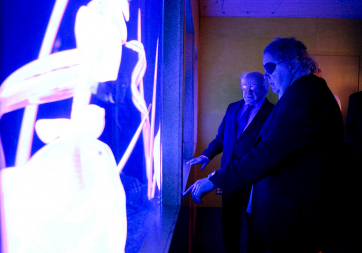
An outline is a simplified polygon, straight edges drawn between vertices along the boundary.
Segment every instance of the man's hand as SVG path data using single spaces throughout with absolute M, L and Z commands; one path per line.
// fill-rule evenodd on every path
M 205 167 L 209 161 L 209 159 L 205 156 L 201 155 L 201 156 L 194 158 L 187 162 L 186 164 L 193 165 L 199 164 L 202 163 L 201 170 L 202 171 Z
M 199 203 L 202 204 L 201 198 L 208 193 L 217 187 L 207 178 L 205 178 L 203 179 L 197 180 L 193 185 L 191 192 L 193 200 L 194 200 L 195 204 Z

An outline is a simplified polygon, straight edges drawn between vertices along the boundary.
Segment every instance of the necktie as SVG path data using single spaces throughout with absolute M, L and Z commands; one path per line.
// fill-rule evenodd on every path
M 244 112 L 239 118 L 237 121 L 236 127 L 237 133 L 237 137 L 238 139 L 246 127 L 248 123 L 249 118 L 251 110 L 254 107 L 251 105 L 246 105 L 246 108 Z

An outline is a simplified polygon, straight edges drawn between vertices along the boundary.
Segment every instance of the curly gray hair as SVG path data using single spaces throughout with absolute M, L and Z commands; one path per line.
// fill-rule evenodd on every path
M 307 47 L 301 42 L 292 37 L 284 38 L 278 37 L 272 41 L 264 50 L 264 54 L 267 53 L 277 60 L 281 61 L 282 60 L 291 65 L 291 62 L 296 59 L 300 63 L 300 67 L 299 71 L 303 72 L 307 74 L 315 73 L 318 69 L 318 65 L 315 60 L 311 57 L 307 51 Z

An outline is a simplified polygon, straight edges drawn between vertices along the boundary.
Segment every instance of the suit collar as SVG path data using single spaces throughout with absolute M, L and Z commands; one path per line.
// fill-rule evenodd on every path
M 254 125 L 258 124 L 263 117 L 263 107 L 267 107 L 267 103 L 270 103 L 266 97 L 265 98 L 259 110 L 253 119 L 242 134 L 241 134 L 239 139 L 236 141 L 238 141 L 244 137 L 247 134 L 254 128 Z

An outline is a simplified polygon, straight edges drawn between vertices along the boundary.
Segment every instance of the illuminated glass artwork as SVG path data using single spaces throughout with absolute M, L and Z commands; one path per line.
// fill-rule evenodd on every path
M 160 70 L 160 57 L 162 18 L 162 0 L 140 1 L 114 0 L 72 1 L 56 0 L 49 19 L 43 21 L 48 24 L 42 38 L 41 49 L 37 58 L 14 70 L 1 80 L 0 93 L 1 146 L 0 150 L 2 251 L 9 252 L 139 252 L 150 228 L 155 210 L 160 206 L 162 163 L 161 105 Z M 18 127 L 22 129 L 12 139 L 19 139 L 15 146 L 8 134 L 16 116 L 25 106 L 24 115 Z

